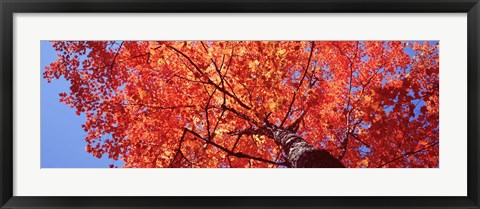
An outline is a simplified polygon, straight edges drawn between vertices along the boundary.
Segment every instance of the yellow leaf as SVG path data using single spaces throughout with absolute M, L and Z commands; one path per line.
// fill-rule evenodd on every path
M 196 124 L 201 120 L 196 116 L 193 117 L 193 122 Z
M 372 97 L 371 97 L 368 95 L 366 95 L 365 98 L 365 102 L 368 103 L 371 101 Z
M 278 56 L 282 56 L 286 53 L 286 49 L 280 49 L 282 50 L 278 50 L 277 53 Z
M 259 65 L 259 61 L 257 60 L 253 60 L 255 61 L 251 61 L 249 64 L 249 68 L 253 70 L 255 70 L 255 68 Z
M 277 107 L 277 103 L 275 102 L 270 102 L 268 108 L 269 106 L 269 110 L 272 112 L 276 112 L 275 111 Z

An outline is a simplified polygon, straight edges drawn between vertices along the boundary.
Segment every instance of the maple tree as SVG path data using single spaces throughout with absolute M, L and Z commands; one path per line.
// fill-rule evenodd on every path
M 105 155 L 112 159 L 125 161 L 124 167 L 399 167 L 439 167 L 439 56 L 438 43 L 389 41 L 53 41 L 53 46 L 58 54 L 58 59 L 47 67 L 43 75 L 49 82 L 62 77 L 71 83 L 70 92 L 60 93 L 60 101 L 76 109 L 77 115 L 85 114 L 87 120 L 82 126 L 86 133 L 86 151 L 99 158 Z

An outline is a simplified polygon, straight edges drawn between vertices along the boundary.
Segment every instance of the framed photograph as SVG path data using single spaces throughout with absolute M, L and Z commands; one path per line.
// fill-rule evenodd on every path
M 318 0 L 307 1 L 275 0 L 246 1 L 188 0 L 175 1 L 157 0 L 136 2 L 131 0 L 93 1 L 1 1 L 1 75 L 0 198 L 1 208 L 346 208 L 479 208 L 478 141 L 479 17 L 480 7 L 477 0 L 362 1 L 344 0 L 334 2 Z

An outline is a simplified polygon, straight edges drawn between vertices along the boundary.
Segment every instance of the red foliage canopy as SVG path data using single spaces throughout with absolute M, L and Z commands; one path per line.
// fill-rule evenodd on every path
M 309 144 L 327 151 L 347 167 L 439 167 L 439 67 L 438 44 L 391 41 L 107 41 L 56 41 L 52 43 L 58 54 L 58 60 L 47 67 L 44 76 L 49 82 L 62 77 L 71 82 L 70 92 L 60 93 L 60 101 L 76 109 L 78 115 L 84 113 L 87 120 L 82 127 L 88 133 L 86 151 L 97 157 L 107 154 L 111 158 L 125 160 L 125 167 L 287 167 L 284 150 L 268 135 L 257 130 L 268 125 L 293 130 Z

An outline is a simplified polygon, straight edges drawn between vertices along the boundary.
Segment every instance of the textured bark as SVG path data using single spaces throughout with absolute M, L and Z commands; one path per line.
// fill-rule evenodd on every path
M 286 157 L 286 163 L 289 167 L 298 168 L 343 168 L 345 167 L 338 159 L 334 157 L 328 152 L 324 150 L 316 148 L 308 143 L 295 133 L 287 129 L 273 128 L 272 131 L 273 137 L 277 144 L 281 145 L 283 147 Z

